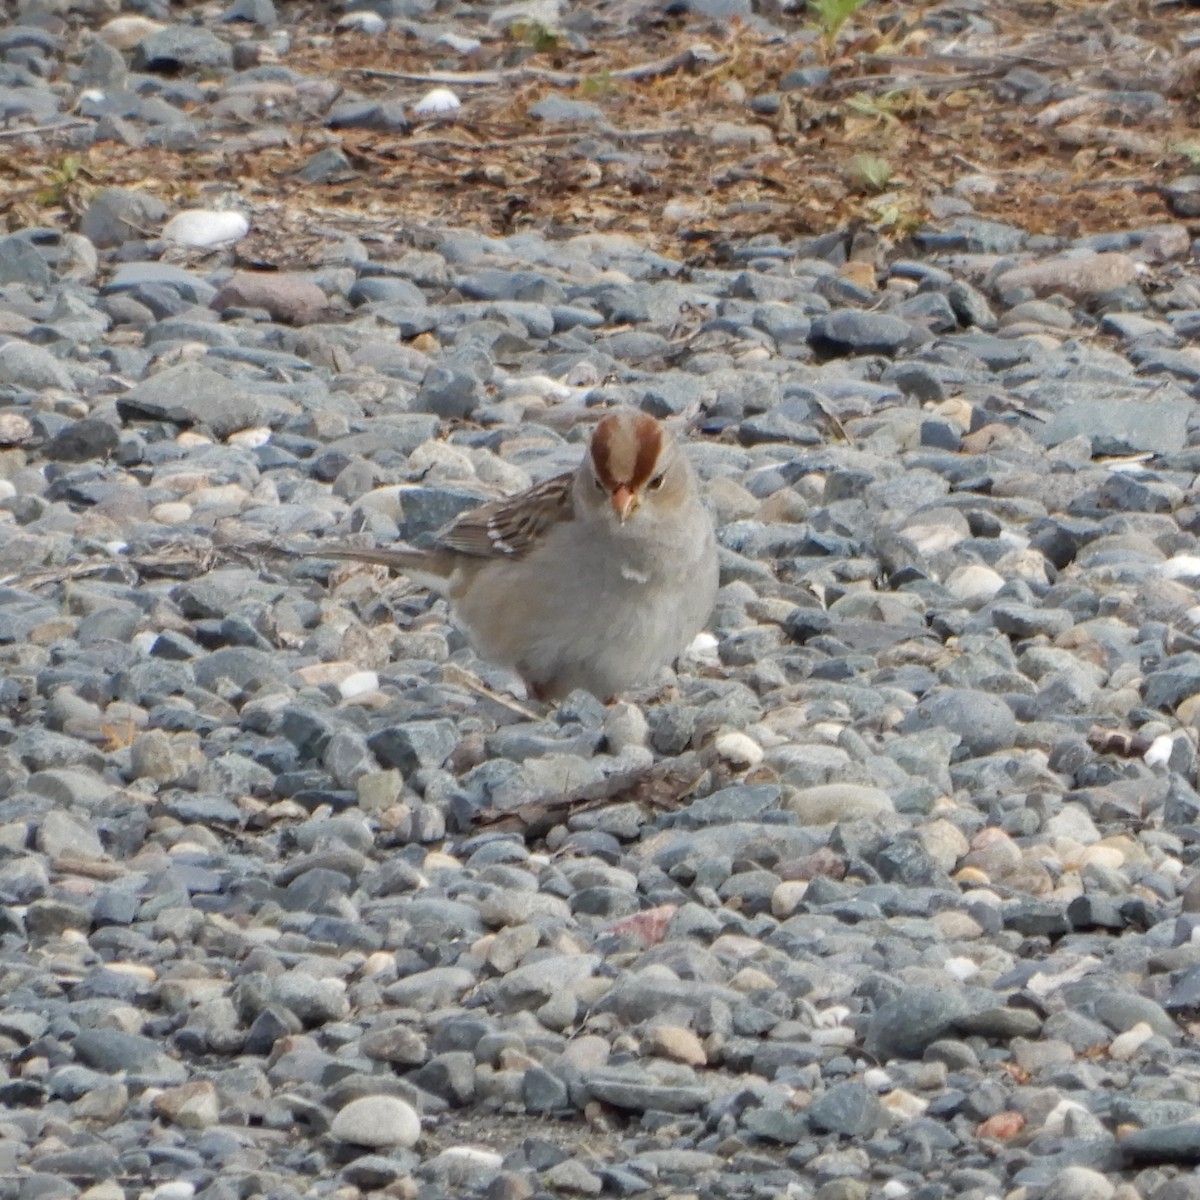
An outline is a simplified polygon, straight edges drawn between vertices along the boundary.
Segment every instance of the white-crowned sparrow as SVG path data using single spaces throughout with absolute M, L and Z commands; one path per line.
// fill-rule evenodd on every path
M 643 681 L 679 656 L 705 624 L 712 610 L 718 585 L 717 550 L 712 524 L 701 502 L 694 472 L 672 434 L 653 417 L 630 410 L 616 410 L 599 420 L 579 469 L 546 480 L 519 494 L 466 512 L 441 531 L 433 550 L 361 549 L 343 545 L 306 551 L 314 557 L 342 558 L 388 565 L 427 582 L 447 594 L 480 655 L 520 673 L 533 697 L 550 700 L 581 687 L 606 700 Z

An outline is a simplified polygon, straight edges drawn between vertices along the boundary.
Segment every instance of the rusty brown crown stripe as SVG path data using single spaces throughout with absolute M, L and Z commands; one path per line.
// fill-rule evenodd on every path
M 592 438 L 591 449 L 592 458 L 598 479 L 611 492 L 622 485 L 636 491 L 641 490 L 653 475 L 662 450 L 663 438 L 661 426 L 653 417 L 638 413 L 629 424 L 616 415 L 604 418 L 597 426 Z

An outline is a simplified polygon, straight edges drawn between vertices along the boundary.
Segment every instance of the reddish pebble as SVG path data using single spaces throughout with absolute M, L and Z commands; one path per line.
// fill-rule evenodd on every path
M 667 904 L 641 912 L 615 922 L 610 928 L 611 933 L 622 934 L 631 934 L 640 938 L 647 947 L 661 942 L 672 919 L 677 911 L 677 905 Z
M 1025 1119 L 1020 1113 L 1012 1111 L 1006 1111 L 994 1115 L 981 1123 L 977 1128 L 977 1136 L 991 1139 L 1004 1140 L 1012 1138 L 1024 1128 Z

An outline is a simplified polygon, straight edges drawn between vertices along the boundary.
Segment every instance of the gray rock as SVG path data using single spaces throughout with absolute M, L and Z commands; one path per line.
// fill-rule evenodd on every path
M 444 419 L 462 419 L 470 416 L 482 401 L 482 391 L 480 379 L 472 371 L 452 366 L 435 365 L 430 367 L 414 400 L 414 406 L 417 411 L 432 413 Z
M 525 1071 L 522 1078 L 521 1099 L 527 1111 L 532 1114 L 547 1115 L 561 1112 L 570 1108 L 568 1086 L 557 1076 L 548 1070 L 541 1067 L 531 1067 Z
M 551 123 L 597 123 L 604 120 L 604 111 L 593 104 L 553 95 L 538 101 L 529 108 L 529 115 L 535 119 Z
M 881 1005 L 871 1016 L 863 1045 L 872 1056 L 882 1062 L 897 1058 L 920 1058 L 925 1048 L 952 1029 L 956 1020 L 965 1014 L 967 1007 L 964 997 L 952 991 L 943 991 L 922 987 L 904 988 L 898 997 Z
M 197 425 L 209 429 L 219 438 L 257 424 L 260 419 L 260 406 L 252 395 L 236 386 L 225 376 L 199 363 L 185 362 L 154 374 L 122 396 L 117 403 L 118 412 L 126 420 L 164 420 L 187 426 Z
M 446 720 L 427 720 L 386 727 L 368 739 L 369 748 L 383 768 L 395 768 L 407 774 L 422 768 L 440 768 L 453 752 L 458 742 L 458 734 L 453 722 Z
M 1118 1144 L 1124 1164 L 1130 1167 L 1139 1167 L 1159 1163 L 1177 1163 L 1190 1165 L 1200 1162 L 1200 1124 L 1187 1123 L 1130 1131 Z
M 906 715 L 900 726 L 902 733 L 918 733 L 930 729 L 944 729 L 960 737 L 959 756 L 981 756 L 1012 746 L 1016 738 L 1017 724 L 1012 712 L 1007 705 L 993 696 L 963 689 L 953 689 L 927 696 Z
M 583 1085 L 591 1096 L 617 1108 L 641 1112 L 652 1110 L 673 1113 L 696 1112 L 708 1102 L 707 1089 L 697 1086 L 665 1086 L 654 1083 L 636 1068 L 586 1072 L 583 1079 Z
M 173 73 L 188 69 L 219 70 L 232 68 L 233 62 L 233 48 L 209 30 L 200 27 L 173 25 L 162 29 L 140 40 L 134 48 L 132 64 L 134 70 L 155 73 Z
M 74 391 L 74 384 L 68 371 L 56 357 L 42 347 L 14 340 L 0 346 L 0 384 L 9 384 L 34 391 L 52 388 L 68 391 Z
M 354 171 L 350 161 L 343 152 L 335 147 L 327 147 L 312 155 L 297 172 L 297 177 L 302 183 L 317 184 L 329 183 L 353 176 Z
M 861 1081 L 853 1080 L 834 1085 L 813 1101 L 806 1111 L 808 1121 L 817 1131 L 855 1137 L 868 1137 L 878 1129 L 887 1127 L 888 1121 L 887 1114 L 878 1099 Z
M 405 132 L 409 127 L 409 121 L 403 106 L 397 102 L 378 103 L 370 100 L 346 99 L 333 106 L 326 116 L 325 123 L 330 129 L 357 128 L 392 133 Z
M 125 1072 L 151 1086 L 172 1086 L 186 1082 L 189 1073 L 182 1063 L 169 1057 L 154 1039 L 109 1028 L 83 1029 L 71 1044 L 76 1059 L 85 1065 L 108 1074 Z
M 1151 451 L 1162 455 L 1184 444 L 1191 402 L 1176 395 L 1155 394 L 1152 404 L 1135 398 L 1119 399 L 1091 396 L 1051 413 L 1044 422 L 1030 422 L 1029 432 L 1045 446 L 1055 446 L 1080 435 L 1095 439 L 1102 437 L 1130 451 Z
M 105 857 L 103 845 L 94 832 L 68 814 L 55 808 L 45 814 L 37 828 L 36 845 L 41 852 L 52 858 L 67 856 L 96 859 Z
M 324 291 L 312 280 L 293 272 L 261 272 L 239 271 L 225 281 L 210 303 L 218 311 L 229 309 L 261 309 L 280 322 L 300 326 L 315 323 L 330 314 L 330 303 Z
M 95 459 L 104 459 L 116 450 L 119 442 L 118 430 L 109 422 L 98 418 L 86 418 L 68 425 L 48 441 L 43 449 L 48 458 L 62 462 L 83 462 Z M 3 370 L 3 349 L 0 347 L 0 371 Z
M 881 313 L 842 310 L 814 319 L 807 340 L 817 354 L 827 357 L 860 354 L 894 355 L 913 338 L 913 331 L 908 323 L 896 317 Z
M 128 240 L 152 234 L 167 218 L 170 209 L 155 197 L 146 193 L 120 188 L 107 188 L 96 194 L 91 200 L 80 221 L 80 232 L 96 247 L 102 249 L 120 246 Z

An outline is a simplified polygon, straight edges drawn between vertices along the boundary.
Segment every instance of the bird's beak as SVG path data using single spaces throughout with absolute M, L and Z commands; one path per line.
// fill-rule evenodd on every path
M 626 485 L 620 485 L 612 492 L 611 499 L 612 507 L 619 521 L 623 523 L 638 507 L 639 501 L 637 494 Z

